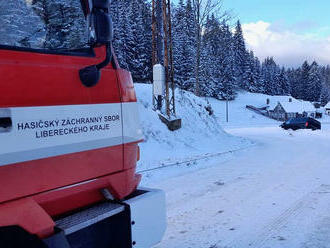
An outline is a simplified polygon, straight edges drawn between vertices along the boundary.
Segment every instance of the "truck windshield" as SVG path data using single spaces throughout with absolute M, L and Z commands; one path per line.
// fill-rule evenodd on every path
M 60 0 L 0 0 L 0 45 L 33 49 L 60 50 L 75 50 L 88 48 L 87 43 L 88 38 L 87 31 L 87 24 L 81 6 L 80 0 L 72 0 L 68 1 Z

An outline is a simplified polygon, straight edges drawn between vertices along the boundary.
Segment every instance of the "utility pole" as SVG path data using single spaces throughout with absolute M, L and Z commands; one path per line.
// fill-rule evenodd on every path
M 229 120 L 229 114 L 228 101 L 228 95 L 226 98 L 226 121 L 228 124 Z
M 163 60 L 165 83 L 165 96 L 158 96 L 158 103 L 160 98 L 162 103 L 165 97 L 165 110 L 164 112 L 157 107 L 163 114 L 159 115 L 160 119 L 167 125 L 169 129 L 173 131 L 181 128 L 181 119 L 176 119 L 175 96 L 174 67 L 173 62 L 173 47 L 172 34 L 171 11 L 171 4 L 170 0 L 152 0 L 152 27 L 153 33 L 152 37 L 153 51 L 153 60 L 152 58 L 155 73 L 154 77 L 158 75 L 157 72 L 161 71 L 159 66 Z M 153 100 L 153 105 L 156 106 L 155 101 L 156 99 L 154 95 Z M 155 83 L 155 77 L 154 80 Z
M 170 51 L 170 70 L 171 68 L 170 75 L 171 86 L 172 92 L 172 96 L 170 101 L 170 105 L 172 108 L 172 110 L 171 110 L 174 115 L 176 114 L 175 101 L 175 96 L 174 91 L 175 93 L 174 73 L 173 53 L 173 48 L 172 31 L 171 12 L 171 5 L 170 0 L 168 0 L 168 13 L 169 19 L 168 17 L 169 29 L 169 33 Z
M 162 25 L 162 18 L 163 20 L 162 13 L 162 0 L 156 0 L 156 16 L 157 40 L 157 59 L 156 63 L 162 64 L 163 60 L 163 44 Z
M 164 40 L 164 57 L 165 77 L 165 95 L 166 109 L 166 113 L 169 118 L 170 118 L 171 114 L 169 104 L 170 106 L 169 97 L 169 65 L 168 46 L 168 21 L 167 6 L 167 2 L 166 0 L 162 0 L 163 6 L 162 5 L 163 15 L 163 20 Z
M 196 96 L 200 96 L 200 84 L 199 80 L 200 72 L 200 62 L 201 44 L 201 33 L 200 16 L 201 2 L 203 1 L 197 1 L 195 7 L 197 7 L 197 15 L 196 13 L 197 21 L 196 19 L 197 27 L 197 49 L 196 64 L 195 73 L 196 81 L 195 90 L 195 94 Z
M 153 66 L 156 64 L 161 64 L 162 62 L 163 49 L 162 24 L 162 19 L 163 21 L 162 12 L 162 0 L 152 0 L 152 62 Z
M 152 65 L 154 66 L 157 62 L 157 43 L 156 39 L 157 33 L 157 24 L 155 12 L 156 12 L 155 0 L 152 0 Z
M 152 0 L 152 66 L 154 66 L 157 62 L 157 44 L 156 39 L 157 33 L 156 35 L 157 29 L 157 24 L 155 12 L 156 12 L 155 9 L 156 8 L 155 3 L 156 5 L 155 0 Z M 154 107 L 155 105 L 155 97 L 153 96 L 152 99 L 152 103 Z M 153 86 L 153 93 L 154 91 L 154 84 Z M 159 105 L 158 102 L 157 105 Z M 161 106 L 160 107 L 161 109 Z

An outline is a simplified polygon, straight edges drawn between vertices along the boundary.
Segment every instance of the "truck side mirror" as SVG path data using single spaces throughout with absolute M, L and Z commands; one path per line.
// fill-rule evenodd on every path
M 113 29 L 112 18 L 111 18 L 109 9 L 110 7 L 110 0 L 93 0 L 92 3 L 92 10 L 88 17 L 90 25 L 90 43 L 94 46 L 99 46 L 111 42 L 113 37 Z
M 79 70 L 80 79 L 84 86 L 88 87 L 92 87 L 97 84 L 100 79 L 101 75 L 101 69 L 108 65 L 111 60 L 112 56 L 111 51 L 111 44 L 113 36 L 113 26 L 112 21 L 109 10 L 110 6 L 110 0 L 93 0 L 92 2 L 91 11 L 87 17 L 89 20 L 89 41 L 93 47 L 105 45 L 106 47 L 106 56 L 105 60 L 100 63 L 96 65 L 92 65 Z
M 100 45 L 107 44 L 111 42 L 112 42 L 113 34 L 113 25 L 111 16 L 109 14 L 99 10 L 98 9 L 94 17 L 94 22 L 96 41 L 96 45 Z

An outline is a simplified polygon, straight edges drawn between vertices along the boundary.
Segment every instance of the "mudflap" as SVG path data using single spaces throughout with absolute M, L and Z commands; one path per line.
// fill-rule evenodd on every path
M 23 248 L 21 247 L 28 248 L 47 248 L 47 244 L 46 246 L 36 235 L 32 235 L 19 226 L 7 226 L 5 227 L 0 227 L 0 247 L 3 248 Z
M 166 228 L 166 208 L 165 193 L 161 190 L 144 188 L 140 188 L 135 192 L 135 196 L 128 199 L 124 202 L 130 206 L 132 229 L 132 243 L 134 248 L 149 248 L 155 245 L 161 241 L 164 235 Z

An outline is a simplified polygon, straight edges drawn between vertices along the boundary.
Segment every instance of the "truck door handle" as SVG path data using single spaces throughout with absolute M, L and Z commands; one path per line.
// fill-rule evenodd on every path
M 4 128 L 8 128 L 12 127 L 12 119 L 9 117 L 0 117 L 0 127 Z

